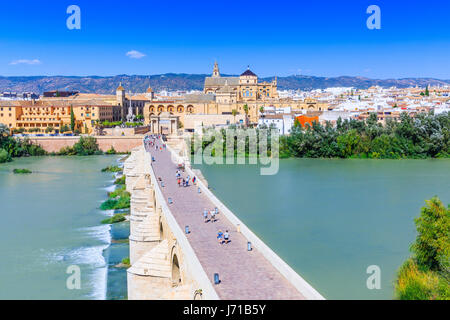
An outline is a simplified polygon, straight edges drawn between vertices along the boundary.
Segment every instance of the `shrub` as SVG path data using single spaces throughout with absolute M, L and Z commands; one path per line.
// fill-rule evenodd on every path
M 127 267 L 130 267 L 131 266 L 130 262 L 130 258 L 128 257 L 122 259 L 122 264 Z
M 126 220 L 125 216 L 122 214 L 117 214 L 112 217 L 104 220 L 103 219 L 102 224 L 111 224 L 118 223 L 122 222 Z
M 14 169 L 13 172 L 15 174 L 31 174 L 32 172 L 31 170 L 25 169 Z
M 73 148 L 76 152 L 77 155 L 81 155 L 84 156 L 88 155 L 101 154 L 101 152 L 97 143 L 97 140 L 93 137 L 80 137 L 79 141 L 73 146 Z
M 109 155 L 113 155 L 117 154 L 117 153 L 113 146 L 111 146 L 111 148 L 105 153 Z
M 123 170 L 120 167 L 116 166 L 109 166 L 107 167 L 102 169 L 101 171 L 104 172 L 120 172 Z
M 9 153 L 4 149 L 0 149 L 0 163 L 10 162 L 11 161 L 11 157 Z
M 408 259 L 400 269 L 398 273 L 398 278 L 395 289 L 397 298 L 403 300 L 446 300 L 450 299 L 450 287 L 448 282 L 444 278 L 440 278 L 437 273 L 429 271 L 422 271 L 413 259 Z
M 411 247 L 414 256 L 406 261 L 399 270 L 395 289 L 396 295 L 399 299 L 410 300 L 433 300 L 450 299 L 450 212 L 449 207 L 445 208 L 441 201 L 436 196 L 425 203 L 428 205 L 422 208 L 420 217 L 415 219 L 418 234 L 416 240 Z
M 126 176 L 122 176 L 122 177 L 116 179 L 114 183 L 114 184 L 119 185 L 125 185 L 126 181 Z

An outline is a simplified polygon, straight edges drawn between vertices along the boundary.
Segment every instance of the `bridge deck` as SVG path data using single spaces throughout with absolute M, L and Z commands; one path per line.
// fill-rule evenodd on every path
M 294 286 L 283 277 L 257 249 L 247 252 L 247 241 L 244 236 L 236 231 L 234 226 L 221 214 L 217 215 L 218 221 L 214 223 L 204 223 L 203 209 L 212 210 L 215 206 L 203 193 L 199 194 L 195 186 L 185 187 L 179 187 L 175 176 L 177 167 L 171 160 L 169 150 L 158 151 L 150 147 L 149 151 L 156 161 L 152 165 L 157 178 L 161 178 L 164 183 L 162 192 L 166 199 L 170 196 L 173 200 L 173 204 L 169 205 L 172 213 L 182 230 L 187 224 L 191 232 L 187 237 L 191 245 L 210 280 L 213 284 L 213 274 L 217 272 L 220 276 L 221 283 L 215 286 L 216 291 L 220 298 L 226 300 L 256 300 L 305 299 Z M 231 243 L 226 244 L 219 244 L 216 238 L 219 229 L 229 231 Z

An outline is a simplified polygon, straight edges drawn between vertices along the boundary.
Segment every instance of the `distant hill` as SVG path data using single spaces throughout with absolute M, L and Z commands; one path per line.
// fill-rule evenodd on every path
M 166 90 L 203 90 L 204 78 L 210 75 L 200 74 L 180 74 L 168 73 L 168 74 L 144 76 L 145 75 L 120 75 L 107 77 L 93 76 L 80 77 L 70 76 L 57 76 L 9 77 L 0 77 L 0 92 L 11 91 L 20 93 L 27 92 L 43 93 L 44 91 L 59 90 L 74 90 L 86 93 L 90 93 L 113 94 L 121 81 L 127 92 L 139 93 L 144 92 L 150 85 L 155 91 Z M 348 76 L 334 77 L 296 76 L 289 76 L 287 77 L 278 77 L 278 88 L 282 90 L 287 89 L 300 90 L 322 89 L 332 87 L 353 87 L 363 89 L 376 85 L 383 87 L 390 87 L 395 86 L 401 88 L 418 86 L 423 88 L 427 85 L 446 85 L 450 84 L 450 80 L 442 80 L 430 78 L 420 78 L 388 79 L 382 80 Z M 273 79 L 273 77 L 262 79 L 269 81 Z

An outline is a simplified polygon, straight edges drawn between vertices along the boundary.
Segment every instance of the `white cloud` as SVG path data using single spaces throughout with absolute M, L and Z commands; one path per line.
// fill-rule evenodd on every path
M 145 54 L 135 50 L 132 50 L 128 52 L 127 51 L 126 56 L 128 56 L 129 58 L 136 59 L 140 59 L 146 56 Z
M 10 65 L 17 65 L 21 64 L 34 65 L 38 65 L 42 63 L 40 60 L 36 59 L 31 60 L 27 59 L 18 59 L 20 60 L 15 60 L 10 63 Z

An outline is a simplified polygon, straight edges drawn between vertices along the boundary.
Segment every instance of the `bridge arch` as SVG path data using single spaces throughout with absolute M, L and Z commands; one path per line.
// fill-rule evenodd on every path
M 178 256 L 178 251 L 176 245 L 172 248 L 171 260 L 172 272 L 172 282 L 173 286 L 179 286 L 182 284 L 181 269 L 179 260 Z

